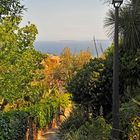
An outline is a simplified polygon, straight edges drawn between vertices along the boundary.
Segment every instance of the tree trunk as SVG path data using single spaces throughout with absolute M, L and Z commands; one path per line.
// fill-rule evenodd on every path
M 34 118 L 29 118 L 29 128 L 27 129 L 26 136 L 26 140 L 37 140 L 38 138 L 37 139 L 38 135 L 38 130 L 36 126 L 36 124 L 33 119 Z

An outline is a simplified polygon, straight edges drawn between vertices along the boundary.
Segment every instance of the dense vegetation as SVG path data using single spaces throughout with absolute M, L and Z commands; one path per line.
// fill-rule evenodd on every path
M 88 52 L 82 52 L 79 54 L 71 54 L 70 49 L 66 48 L 58 59 L 53 59 L 48 54 L 44 55 L 38 52 L 34 48 L 34 43 L 36 36 L 38 32 L 36 26 L 30 23 L 24 27 L 19 27 L 22 20 L 21 14 L 25 8 L 20 3 L 20 1 L 12 1 L 1 1 L 0 12 L 1 16 L 0 21 L 0 82 L 0 140 L 4 140 L 29 139 L 37 139 L 37 134 L 38 130 L 47 126 L 51 128 L 54 118 L 58 119 L 60 114 L 65 115 L 61 113 L 70 103 L 71 95 L 65 90 L 66 82 L 76 71 L 82 67 L 84 63 L 88 62 L 92 55 Z M 70 62 L 72 67 L 68 67 Z
M 38 33 L 36 26 L 33 24 L 29 24 L 24 27 L 20 27 L 19 25 L 22 19 L 20 15 L 24 9 L 24 6 L 20 5 L 20 1 L 0 1 L 1 3 L 0 8 L 1 12 L 0 27 L 0 85 L 0 140 L 32 139 L 36 139 L 37 135 L 37 130 L 51 124 L 53 119 L 58 116 L 57 112 L 60 107 L 65 108 L 70 102 L 70 96 L 68 93 L 62 94 L 59 90 L 54 87 L 50 87 L 46 85 L 45 80 L 44 66 L 43 66 L 42 62 L 47 56 L 40 53 L 35 50 L 33 45 L 36 38 L 36 34 Z
M 60 138 L 65 140 L 72 139 L 79 139 L 83 140 L 92 139 L 111 139 L 111 129 L 110 127 L 112 123 L 112 98 L 113 66 L 113 53 L 114 45 L 113 45 L 107 49 L 101 57 L 92 59 L 91 58 L 90 62 L 77 72 L 75 76 L 72 77 L 67 86 L 67 90 L 72 93 L 73 100 L 78 107 L 75 112 L 82 111 L 82 115 L 81 113 L 74 115 L 74 114 L 64 122 L 60 128 Z M 133 1 L 129 1 L 120 11 L 119 27 L 120 35 L 120 41 L 119 45 L 120 51 L 120 110 L 120 139 L 125 140 L 138 140 L 140 136 L 140 102 L 140 79 L 139 75 L 140 71 L 140 51 L 139 46 L 140 30 L 139 32 L 140 25 L 140 21 L 139 19 L 140 15 L 139 4 L 140 4 L 138 0 Z M 109 28 L 109 35 L 113 35 L 114 30 L 113 30 L 115 18 L 113 10 L 110 10 L 108 16 L 105 20 L 105 26 Z
M 19 0 L 1 0 L 0 3 L 0 140 L 33 140 L 37 139 L 37 134 L 38 130 L 48 127 L 51 127 L 54 119 L 59 120 L 60 115 L 65 116 L 64 112 L 68 105 L 72 103 L 73 107 L 70 116 L 62 123 L 59 129 L 58 135 L 61 140 L 107 140 L 111 139 L 112 119 L 112 95 L 113 55 L 114 43 L 99 57 L 93 58 L 88 50 L 72 54 L 69 48 L 65 48 L 60 56 L 56 56 L 47 54 L 42 54 L 34 49 L 34 42 L 38 32 L 36 26 L 30 23 L 24 27 L 19 27 L 22 20 L 21 15 L 25 9 Z M 140 5 L 139 0 L 132 0 L 120 10 L 120 41 L 119 45 L 120 51 L 120 128 L 120 139 L 125 140 L 139 140 L 140 134 L 140 62 L 140 40 L 139 42 L 140 34 L 140 9 L 139 11 Z M 108 16 L 105 21 L 105 26 L 110 27 L 114 27 L 114 11 L 110 10 Z
M 112 106 L 112 52 L 110 56 L 106 51 L 105 56 L 106 54 L 106 59 L 98 58 L 96 58 L 92 60 L 87 64 L 73 77 L 68 85 L 68 89 L 73 95 L 73 101 L 83 107 L 87 115 L 86 116 L 88 119 L 91 115 L 93 119 L 94 118 L 95 118 L 101 114 L 106 120 L 109 124 L 111 124 Z M 129 133 L 133 133 L 133 129 L 131 128 L 130 128 L 128 133 L 128 126 L 131 127 L 135 127 L 137 133 L 136 135 L 138 139 L 139 133 L 138 135 L 139 128 L 138 124 L 139 124 L 139 106 L 140 97 L 139 94 L 140 93 L 139 86 L 139 79 L 140 65 L 139 67 L 140 62 L 139 58 L 140 56 L 139 51 L 138 49 L 136 54 L 132 56 L 128 55 L 123 52 L 121 58 L 120 89 L 120 95 L 121 109 L 120 107 L 121 115 L 121 132 L 123 132 L 121 136 L 122 139 L 128 139 L 128 137 Z M 134 118 L 137 123 L 136 126 L 132 126 L 136 124 L 129 124 Z M 108 51 L 110 52 L 112 49 Z M 131 109 L 129 108 L 131 105 Z

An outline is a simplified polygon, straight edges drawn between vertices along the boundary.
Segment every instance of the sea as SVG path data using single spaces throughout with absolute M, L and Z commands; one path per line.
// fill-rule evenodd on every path
M 66 47 L 70 48 L 70 49 L 72 53 L 76 52 L 79 53 L 80 51 L 89 50 L 92 54 L 93 56 L 97 56 L 103 53 L 103 51 L 104 51 L 111 45 L 111 41 L 109 40 L 105 40 L 83 41 L 63 40 L 65 41 L 41 41 L 35 42 L 35 49 L 40 52 L 45 54 L 45 53 L 57 55 L 60 55 Z

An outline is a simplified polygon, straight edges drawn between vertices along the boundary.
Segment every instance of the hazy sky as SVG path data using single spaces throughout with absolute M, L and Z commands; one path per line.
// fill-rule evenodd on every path
M 103 0 L 24 0 L 25 7 L 29 8 L 28 9 L 24 14 L 22 25 L 25 25 L 29 21 L 37 26 L 39 33 L 37 37 L 38 42 L 39 41 L 46 41 L 67 40 L 91 40 L 94 35 L 97 39 L 107 39 L 107 37 L 105 33 L 105 29 L 103 27 L 103 22 L 106 15 L 106 11 L 110 8 L 103 4 Z

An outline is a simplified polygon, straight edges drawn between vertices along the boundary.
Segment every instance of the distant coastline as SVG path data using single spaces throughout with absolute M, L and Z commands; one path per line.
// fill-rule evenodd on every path
M 68 47 L 70 48 L 72 53 L 76 52 L 80 52 L 82 50 L 87 50 L 87 49 L 95 56 L 96 56 L 96 52 L 95 45 L 93 41 L 85 41 L 69 40 L 63 40 L 59 41 L 39 41 L 35 42 L 35 48 L 36 50 L 41 52 L 42 53 L 48 53 L 58 55 L 62 52 L 64 48 Z M 111 42 L 112 41 L 106 40 L 96 40 L 96 43 L 99 54 L 101 54 L 102 53 L 101 48 L 101 46 L 103 50 L 104 50 L 110 46 Z

